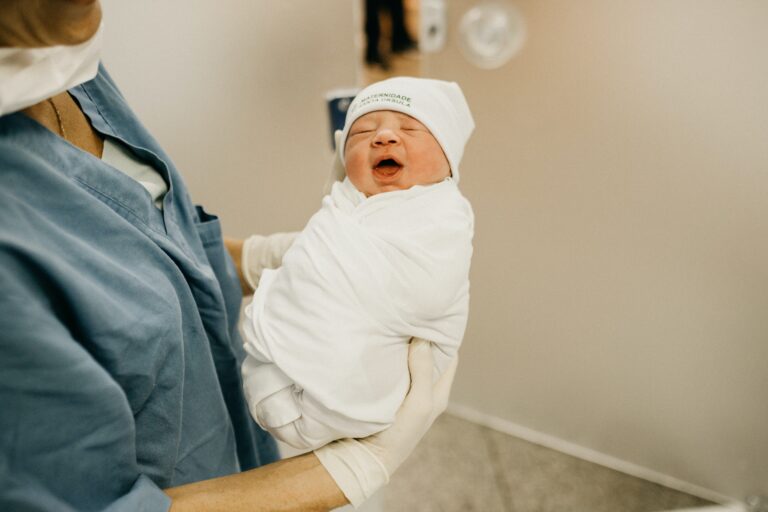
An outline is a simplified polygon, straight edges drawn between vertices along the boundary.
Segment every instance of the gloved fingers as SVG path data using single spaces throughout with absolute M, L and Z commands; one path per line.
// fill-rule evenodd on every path
M 459 361 L 459 357 L 457 353 L 443 374 L 439 378 L 433 387 L 433 418 L 435 418 L 445 411 L 447 407 L 453 382 Z
M 362 449 L 355 452 L 354 456 L 343 454 L 343 468 L 356 466 L 362 469 L 354 471 L 359 488 L 364 490 L 360 493 L 369 496 L 377 487 L 366 482 L 370 481 L 382 482 L 382 474 L 388 479 L 409 455 L 430 427 L 435 418 L 445 407 L 455 371 L 455 360 L 437 382 L 433 385 L 433 359 L 431 342 L 413 337 L 409 345 L 408 362 L 411 380 L 411 387 L 396 415 L 394 423 L 386 429 L 374 435 L 356 440 Z M 316 451 L 317 455 L 348 497 L 356 495 L 354 491 L 347 491 L 346 479 L 335 475 L 343 473 L 329 458 L 328 453 L 337 453 L 338 441 Z M 435 404 L 434 395 L 436 391 L 439 395 L 439 402 Z M 342 440 L 348 444 L 349 440 Z
M 241 255 L 241 264 L 242 274 L 245 280 L 253 292 L 257 288 L 263 266 L 260 262 L 260 249 L 266 237 L 259 235 L 252 235 L 244 240 Z
M 273 269 L 281 266 L 283 256 L 293 243 L 299 233 L 294 231 L 285 233 L 274 233 L 268 236 L 252 235 L 244 241 L 241 253 L 241 268 L 243 276 L 254 292 L 257 287 L 264 269 Z

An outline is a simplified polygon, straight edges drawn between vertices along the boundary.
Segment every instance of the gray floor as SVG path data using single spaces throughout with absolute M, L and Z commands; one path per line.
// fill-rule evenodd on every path
M 474 511 L 495 512 L 648 512 L 709 505 L 706 501 L 578 459 L 445 414 L 435 424 L 416 450 L 395 475 L 389 485 L 360 510 L 367 512 L 417 511 L 422 512 L 469 512 Z

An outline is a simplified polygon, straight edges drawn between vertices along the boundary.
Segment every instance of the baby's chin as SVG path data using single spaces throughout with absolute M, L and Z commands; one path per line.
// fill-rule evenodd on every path
M 411 188 L 414 184 L 407 180 L 402 171 L 397 171 L 399 172 L 386 175 L 377 176 L 375 172 L 371 174 L 364 179 L 356 179 L 350 176 L 350 180 L 357 190 L 364 194 L 367 197 L 383 193 L 407 189 Z
M 372 174 L 372 180 L 367 184 L 365 194 L 369 197 L 377 194 L 402 190 L 406 190 L 417 184 L 413 180 L 408 178 L 407 172 L 401 169 L 395 173 L 377 173 L 375 170 Z
M 363 183 L 359 183 L 354 180 L 350 180 L 357 189 L 367 197 L 369 197 L 383 193 L 392 192 L 400 190 L 406 190 L 418 185 L 427 186 L 435 184 L 445 179 L 445 177 L 435 181 L 423 182 L 413 182 L 412 180 L 404 179 L 406 177 L 400 177 L 400 179 L 390 179 L 385 181 L 373 179 L 367 180 Z
M 366 197 L 370 197 L 378 194 L 400 190 L 406 190 L 412 187 L 412 184 L 406 185 L 399 185 L 387 184 L 389 185 L 384 185 L 372 187 L 368 187 L 363 193 Z

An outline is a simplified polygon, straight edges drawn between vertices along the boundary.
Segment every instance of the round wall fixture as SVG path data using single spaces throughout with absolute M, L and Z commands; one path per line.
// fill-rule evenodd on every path
M 463 53 L 469 61 L 480 68 L 491 69 L 498 68 L 510 60 L 523 46 L 526 34 L 524 21 L 518 10 L 509 2 L 498 0 L 481 1 L 465 13 L 460 23 L 460 46 Z

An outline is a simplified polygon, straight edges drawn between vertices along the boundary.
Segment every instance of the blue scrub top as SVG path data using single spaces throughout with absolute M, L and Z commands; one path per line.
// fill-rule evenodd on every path
M 251 420 L 244 400 L 239 369 L 244 354 L 237 327 L 241 294 L 234 266 L 223 248 L 219 219 L 192 205 L 182 180 L 170 159 L 135 117 L 103 67 L 96 78 L 70 91 L 97 131 L 124 143 L 138 158 L 154 166 L 170 186 L 160 212 L 142 186 L 111 166 L 75 147 L 20 112 L 0 117 L 0 510 L 123 511 L 166 510 L 171 502 L 160 489 L 249 469 L 278 459 L 274 441 Z

